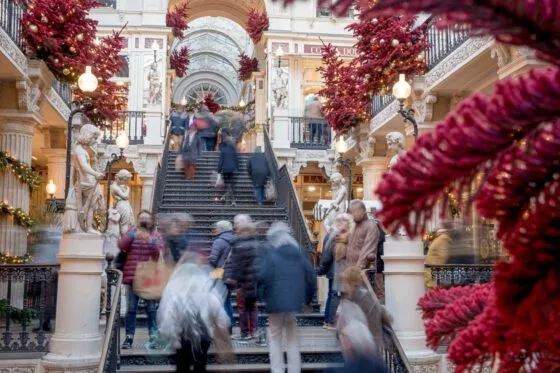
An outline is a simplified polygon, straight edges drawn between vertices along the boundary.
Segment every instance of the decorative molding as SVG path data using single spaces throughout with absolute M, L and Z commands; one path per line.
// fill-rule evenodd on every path
M 288 159 L 286 162 L 286 166 L 289 174 L 292 179 L 298 176 L 302 167 L 306 167 L 307 165 L 307 161 L 299 162 L 301 161 L 296 161 L 292 159 Z
M 356 163 L 373 157 L 375 152 L 375 145 L 376 141 L 375 137 L 371 134 L 364 134 L 360 137 L 359 146 L 360 152 L 357 157 Z
M 498 42 L 494 42 L 491 51 L 491 57 L 497 60 L 499 69 L 511 62 L 512 58 L 512 53 L 509 46 Z
M 434 86 L 452 74 L 474 58 L 493 45 L 494 41 L 493 37 L 478 37 L 469 39 L 426 74 L 426 90 L 433 90 Z
M 4 30 L 0 28 L 0 51 L 12 61 L 22 72 L 24 76 L 28 76 L 28 62 L 27 58 L 24 53 L 20 50 L 14 42 Z
M 41 95 L 41 90 L 37 84 L 31 84 L 26 80 L 18 80 L 16 83 L 16 88 L 18 95 L 18 109 L 33 112 L 37 112 L 39 111 Z
M 437 101 L 437 96 L 429 93 L 422 99 L 413 101 L 412 105 L 415 112 L 415 117 L 419 125 L 432 120 L 433 114 L 433 106 Z
M 67 104 L 62 99 L 56 91 L 51 87 L 47 92 L 46 97 L 47 99 L 54 108 L 60 113 L 62 117 L 66 120 L 69 118 L 71 110 L 70 109 Z
M 399 104 L 398 100 L 395 100 L 390 104 L 372 119 L 370 127 L 370 134 L 372 134 L 378 130 L 390 120 L 398 114 Z

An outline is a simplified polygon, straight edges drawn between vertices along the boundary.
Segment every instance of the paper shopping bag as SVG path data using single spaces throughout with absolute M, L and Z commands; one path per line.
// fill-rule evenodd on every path
M 173 268 L 165 263 L 165 262 L 161 253 L 159 258 L 157 261 L 151 260 L 144 262 L 138 263 L 136 269 L 133 287 L 135 293 L 141 298 L 148 300 L 159 300 L 161 297 L 173 270 Z
M 184 159 L 182 155 L 180 154 L 178 154 L 175 160 L 175 170 L 178 171 L 183 171 L 184 169 Z

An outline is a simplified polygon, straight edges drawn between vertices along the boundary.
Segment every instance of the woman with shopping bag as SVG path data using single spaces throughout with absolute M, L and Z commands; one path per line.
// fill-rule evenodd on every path
M 165 271 L 159 267 L 160 273 L 156 276 L 151 276 L 147 273 L 145 264 L 151 262 L 156 263 L 163 257 L 164 243 L 162 236 L 156 231 L 153 216 L 149 211 L 144 210 L 139 213 L 137 221 L 138 225 L 125 234 L 119 241 L 119 248 L 121 251 L 121 256 L 125 256 L 123 268 L 123 284 L 127 286 L 128 299 L 127 306 L 127 312 L 125 320 L 126 336 L 122 346 L 123 349 L 131 349 L 136 327 L 136 315 L 138 304 L 140 297 L 135 290 L 144 287 L 155 287 L 158 285 L 153 282 L 160 282 L 167 281 Z M 146 310 L 148 318 L 148 330 L 151 344 L 155 343 L 157 331 L 156 318 L 156 301 L 153 299 L 146 299 Z M 138 275 L 141 274 L 141 278 L 150 279 L 150 284 L 144 283 L 138 285 Z

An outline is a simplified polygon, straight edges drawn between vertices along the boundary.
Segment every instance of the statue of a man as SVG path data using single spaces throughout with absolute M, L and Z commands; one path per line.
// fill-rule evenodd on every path
M 99 129 L 95 126 L 90 124 L 86 124 L 81 127 L 77 141 L 77 143 L 72 152 L 72 165 L 71 184 L 66 203 L 64 222 L 64 232 L 72 232 L 76 233 L 83 232 L 99 234 L 94 228 L 94 215 L 97 210 L 103 210 L 103 198 L 100 186 L 100 179 L 105 175 L 98 171 L 97 158 L 96 153 L 93 147 L 97 143 L 100 133 Z
M 125 234 L 134 224 L 134 213 L 129 200 L 130 196 L 130 189 L 129 185 L 132 175 L 128 170 L 122 168 L 116 175 L 116 179 L 111 185 L 111 195 L 114 201 L 113 207 L 120 215 L 119 225 L 120 229 L 120 235 Z
M 281 67 L 275 68 L 276 75 L 273 80 L 272 84 L 272 88 L 274 97 L 274 103 L 277 108 L 282 109 L 287 108 L 288 88 L 288 75 L 286 71 Z
M 332 174 L 330 181 L 331 181 L 333 192 L 333 201 L 330 206 L 327 210 L 325 214 L 325 222 L 334 221 L 330 215 L 332 214 L 336 215 L 340 213 L 344 213 L 345 211 L 347 196 L 347 189 L 345 180 L 343 176 L 338 171 Z
M 148 92 L 148 105 L 156 105 L 161 103 L 161 98 L 162 94 L 161 89 L 160 75 L 158 69 L 158 64 L 154 61 L 150 66 L 150 70 L 148 74 L 149 89 Z
M 393 155 L 390 160 L 388 168 L 391 169 L 395 165 L 398 160 L 399 156 L 404 152 L 404 147 L 405 139 L 403 134 L 399 132 L 391 132 L 386 135 L 386 139 L 388 148 L 388 153 Z

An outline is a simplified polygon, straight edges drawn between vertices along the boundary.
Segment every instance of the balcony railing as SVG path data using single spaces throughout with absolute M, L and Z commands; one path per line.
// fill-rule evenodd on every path
M 53 80 L 53 88 L 67 105 L 70 107 L 72 100 L 72 89 L 70 84 L 61 82 L 57 80 Z
M 442 287 L 460 286 L 484 283 L 490 282 L 492 278 L 494 270 L 494 264 L 453 264 L 431 265 L 426 264 L 425 268 L 431 270 L 432 279 L 437 286 Z
M 433 17 L 428 20 L 427 39 L 430 46 L 426 52 L 426 61 L 428 69 L 430 70 L 442 61 L 446 57 L 454 51 L 470 37 L 470 32 L 468 27 L 451 25 L 441 28 L 436 27 L 437 22 L 439 21 L 439 17 Z
M 102 142 L 106 144 L 115 144 L 116 138 L 123 132 L 128 134 L 130 145 L 144 144 L 145 118 L 145 112 L 141 111 L 125 111 L 120 113 L 120 115 L 118 119 L 107 124 L 104 129 L 103 132 Z
M 99 1 L 103 7 L 107 7 L 111 8 L 116 9 L 117 5 L 117 0 L 101 0 Z
M 395 97 L 391 95 L 385 95 L 383 96 L 375 96 L 372 101 L 372 116 L 374 116 L 378 114 L 395 100 Z
M 47 352 L 51 332 L 50 328 L 55 316 L 56 304 L 56 274 L 58 265 L 25 265 L 0 265 L 0 353 L 27 352 Z
M 330 148 L 331 138 L 331 131 L 326 120 L 322 119 L 316 119 L 304 117 L 291 117 L 292 138 L 291 147 L 301 149 L 326 149 Z
M 20 50 L 24 51 L 22 31 L 22 24 L 21 19 L 25 9 L 19 1 L 11 0 L 0 0 L 0 26 L 9 36 L 19 48 Z

